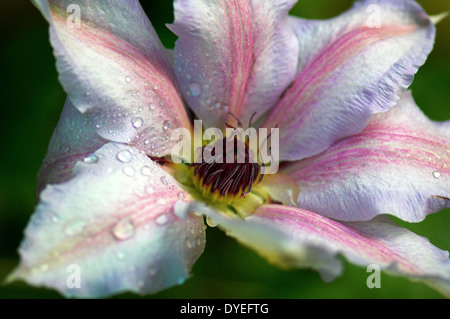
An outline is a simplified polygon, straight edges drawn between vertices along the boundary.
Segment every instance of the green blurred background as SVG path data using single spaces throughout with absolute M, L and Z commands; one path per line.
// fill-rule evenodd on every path
M 22 238 L 22 234 L 35 205 L 34 194 L 36 175 L 46 151 L 50 137 L 59 117 L 66 94 L 58 82 L 54 59 L 48 39 L 48 26 L 38 11 L 28 0 L 0 0 L 1 64 L 2 77 L 1 94 L 2 107 L 0 128 L 1 132 L 0 181 L 0 281 L 16 266 L 18 261 L 17 248 Z M 150 297 L 155 298 L 443 298 L 440 294 L 422 284 L 412 282 L 407 279 L 381 274 L 381 289 L 370 289 L 366 287 L 367 270 L 345 263 L 345 273 L 333 283 L 325 284 L 316 272 L 305 270 L 283 271 L 270 265 L 253 252 L 240 245 L 217 229 L 208 228 L 206 250 L 193 269 L 193 276 L 183 285 L 171 288 Z M 412 87 L 416 102 L 432 120 L 450 120 L 450 17 L 438 25 L 436 45 L 427 62 L 420 70 Z M 450 210 L 445 210 L 427 218 L 424 222 L 417 224 L 398 223 L 429 239 L 434 244 L 442 249 L 449 250 Z M 173 21 L 172 4 L 170 0 L 149 1 L 141 0 L 143 6 L 166 47 L 172 48 L 176 38 L 164 25 Z M 350 7 L 352 0 L 301 0 L 290 13 L 308 18 L 330 18 Z M 0 298 L 61 298 L 55 291 L 30 287 L 23 283 L 15 283 L 0 287 Z M 430 15 L 450 10 L 450 0 L 421 0 L 421 4 Z M 132 294 L 117 295 L 118 298 L 143 298 Z

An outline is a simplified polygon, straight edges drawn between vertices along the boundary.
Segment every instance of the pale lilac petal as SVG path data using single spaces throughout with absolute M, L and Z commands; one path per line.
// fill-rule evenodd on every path
M 143 294 L 152 293 L 183 282 L 189 275 L 190 269 L 203 250 L 205 241 L 202 217 L 177 213 L 177 207 L 187 195 L 180 189 L 176 181 L 143 153 L 135 148 L 110 142 L 94 153 L 96 160 L 88 163 L 81 161 L 75 165 L 73 178 L 62 184 L 48 186 L 41 194 L 40 201 L 25 232 L 25 238 L 19 250 L 21 260 L 18 268 L 9 279 L 21 279 L 33 285 L 52 288 L 67 296 L 88 297 L 106 296 L 126 291 Z M 80 270 L 79 288 L 74 277 L 76 267 Z
M 148 155 L 161 156 L 169 153 L 174 141 L 170 141 L 171 130 L 177 127 L 190 128 L 190 123 L 166 52 L 137 0 L 119 1 L 78 1 L 75 6 L 70 0 L 56 0 L 52 1 L 34 0 L 36 4 L 50 24 L 50 37 L 57 63 L 59 79 L 73 104 L 93 122 L 98 133 L 103 137 L 112 141 L 127 143 L 146 151 Z M 78 10 L 80 17 L 78 21 L 72 10 Z
M 84 159 L 88 162 L 90 159 L 89 155 L 108 142 L 96 133 L 94 126 L 91 120 L 74 107 L 68 98 L 67 98 L 56 128 L 53 134 L 43 163 L 38 174 L 36 195 L 37 193 L 37 197 L 47 184 L 57 184 L 69 180 L 72 175 L 73 168 L 76 162 Z
M 253 249 L 274 264 L 288 268 L 311 268 L 319 271 L 325 281 L 333 280 L 342 273 L 343 265 L 337 256 L 342 255 L 350 262 L 363 267 L 374 265 L 390 274 L 405 276 L 413 280 L 422 281 L 446 295 L 450 297 L 450 261 L 448 252 L 440 250 L 431 244 L 428 239 L 424 238 L 396 225 L 391 220 L 378 218 L 367 222 L 347 222 L 341 223 L 302 209 L 279 205 L 263 205 L 252 215 L 244 220 L 225 216 L 210 211 L 206 212 L 220 226 L 226 230 L 227 234 Z
M 298 182 L 300 189 L 298 200 L 299 207 L 316 212 L 331 218 L 350 221 L 355 220 L 368 220 L 379 214 L 391 214 L 407 221 L 414 222 L 423 220 L 428 215 L 450 206 L 450 122 L 434 122 L 428 119 L 415 104 L 410 92 L 403 93 L 400 103 L 388 112 L 374 115 L 365 130 L 358 134 L 339 141 L 325 151 L 313 157 L 299 161 L 286 168 L 285 172 Z
M 278 124 L 280 128 L 280 158 L 286 160 L 297 160 L 314 155 L 324 150 L 339 139 L 358 133 L 367 125 L 370 117 L 374 113 L 387 111 L 397 103 L 401 94 L 411 83 L 417 70 L 425 61 L 434 44 L 435 28 L 430 19 L 418 4 L 411 0 L 368 0 L 358 2 L 347 12 L 331 20 L 319 21 L 291 18 L 292 25 L 296 31 L 300 48 L 297 74 L 292 84 L 262 126 L 273 127 Z
M 293 79 L 296 70 L 298 49 L 293 31 L 288 24 L 288 11 L 296 1 L 292 0 L 243 0 L 221 1 L 193 0 L 178 0 L 174 2 L 175 16 L 175 23 L 169 27 L 179 38 L 176 43 L 174 53 L 175 71 L 185 98 L 198 117 L 203 120 L 207 127 L 224 127 L 230 112 L 247 123 L 253 112 L 257 112 L 254 121 L 276 103 L 282 93 Z

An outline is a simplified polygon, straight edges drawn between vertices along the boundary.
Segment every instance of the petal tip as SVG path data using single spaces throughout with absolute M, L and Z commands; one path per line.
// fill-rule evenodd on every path
M 430 19 L 435 26 L 437 24 L 446 18 L 450 13 L 450 11 L 446 11 L 436 15 L 430 16 Z

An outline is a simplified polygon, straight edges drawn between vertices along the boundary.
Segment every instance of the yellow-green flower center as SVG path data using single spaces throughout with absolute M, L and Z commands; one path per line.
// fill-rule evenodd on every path
M 223 212 L 230 214 L 236 214 L 242 217 L 248 216 L 259 206 L 265 203 L 268 199 L 264 193 L 259 193 L 254 187 L 262 181 L 263 177 L 259 163 L 253 160 L 252 153 L 248 145 L 236 138 L 232 139 L 226 138 L 217 142 L 213 149 L 208 150 L 211 156 L 206 158 L 202 156 L 202 159 L 190 164 L 178 164 L 175 168 L 175 177 L 187 190 L 193 198 L 206 203 Z M 205 150 L 209 145 L 202 147 L 202 155 L 206 153 Z M 225 150 L 218 154 L 217 150 Z M 231 146 L 226 144 L 231 142 Z

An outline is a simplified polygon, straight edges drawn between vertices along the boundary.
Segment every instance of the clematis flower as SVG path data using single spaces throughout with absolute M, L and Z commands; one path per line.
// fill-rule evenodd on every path
M 340 256 L 359 266 L 377 265 L 388 273 L 421 281 L 450 297 L 450 264 L 448 253 L 437 248 L 426 239 L 396 225 L 386 214 L 411 222 L 420 222 L 428 215 L 450 206 L 450 122 L 437 123 L 427 119 L 416 105 L 408 88 L 433 46 L 436 19 L 431 19 L 415 1 L 362 0 L 338 17 L 325 21 L 305 20 L 287 15 L 295 0 L 238 0 L 228 1 L 178 0 L 174 2 L 175 20 L 169 27 L 178 37 L 173 52 L 165 49 L 137 1 L 78 1 L 73 8 L 73 0 L 34 0 L 48 22 L 60 81 L 67 93 L 66 102 L 38 177 L 39 202 L 28 226 L 20 250 L 20 265 L 10 276 L 10 280 L 24 280 L 30 284 L 52 288 L 67 296 L 98 297 L 129 291 L 142 294 L 153 293 L 185 281 L 205 246 L 204 215 L 211 226 L 217 225 L 279 267 L 316 269 L 325 281 L 332 281 L 343 272 Z M 250 123 L 257 128 L 279 128 L 279 172 L 264 175 L 262 162 L 220 165 L 203 161 L 196 163 L 175 163 L 170 155 L 177 141 L 170 138 L 176 128 L 194 129 L 193 119 L 202 119 L 204 128 L 214 127 L 224 130 L 227 124 Z M 77 9 L 80 15 L 79 25 L 72 23 Z M 369 5 L 379 13 L 374 21 Z M 245 151 L 250 154 L 250 146 L 241 141 Z

